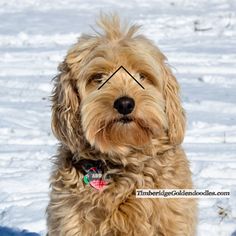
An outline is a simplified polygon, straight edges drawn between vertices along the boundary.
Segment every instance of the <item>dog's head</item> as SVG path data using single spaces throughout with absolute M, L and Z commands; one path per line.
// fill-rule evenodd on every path
M 175 78 L 166 64 L 166 58 L 152 42 L 143 36 L 136 33 L 139 27 L 135 26 L 128 28 L 122 29 L 118 17 L 102 16 L 98 24 L 104 29 L 104 34 L 99 33 L 94 36 L 82 35 L 77 43 L 68 53 L 64 61 L 59 67 L 60 73 L 57 77 L 53 94 L 52 119 L 52 126 L 55 136 L 73 151 L 78 150 L 86 142 L 100 151 L 106 153 L 123 153 L 133 148 L 141 148 L 164 136 L 168 137 L 168 143 L 173 145 L 180 144 L 183 139 L 185 127 L 185 118 L 179 95 L 179 87 Z

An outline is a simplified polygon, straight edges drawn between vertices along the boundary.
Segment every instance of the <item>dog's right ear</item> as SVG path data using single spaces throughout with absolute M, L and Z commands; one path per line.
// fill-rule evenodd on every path
M 63 143 L 64 145 L 68 146 L 71 151 L 75 151 L 76 147 L 77 149 L 79 144 L 80 146 L 81 136 L 80 121 L 79 108 L 80 100 L 78 92 L 76 86 L 76 80 L 74 79 L 70 69 L 66 61 L 65 61 L 58 66 L 59 73 L 56 77 L 52 97 L 52 130 L 57 139 Z
M 84 66 L 82 65 L 84 60 L 89 54 L 97 45 L 97 41 L 96 37 L 91 37 L 87 35 L 82 35 L 79 40 L 69 51 L 64 61 L 58 66 L 59 74 L 55 79 L 55 83 L 53 92 L 52 97 L 52 129 L 54 134 L 60 142 L 61 142 L 65 145 L 73 152 L 81 148 L 86 144 L 81 125 L 80 106 L 80 100 L 78 88 L 77 86 L 79 82 L 80 78 L 78 76 L 81 70 Z

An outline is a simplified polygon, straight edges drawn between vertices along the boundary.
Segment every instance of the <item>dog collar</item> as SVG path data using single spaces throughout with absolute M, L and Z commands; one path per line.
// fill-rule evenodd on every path
M 115 165 L 110 162 L 111 161 L 96 160 L 86 159 L 82 159 L 78 161 L 76 161 L 76 160 L 72 162 L 74 167 L 80 171 L 84 176 L 83 178 L 83 182 L 87 185 L 89 185 L 94 188 L 98 190 L 100 190 L 107 185 L 110 178 L 110 176 L 109 175 L 105 175 L 105 173 L 108 169 L 115 168 L 119 168 L 122 166 L 120 165 Z

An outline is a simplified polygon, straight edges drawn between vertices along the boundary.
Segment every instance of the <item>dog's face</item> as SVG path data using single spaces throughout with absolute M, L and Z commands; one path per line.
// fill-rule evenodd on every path
M 94 37 L 82 36 L 79 41 L 69 52 L 65 60 L 60 67 L 61 72 L 57 79 L 53 97 L 53 114 L 52 127 L 57 137 L 73 151 L 77 151 L 85 139 L 92 146 L 104 153 L 115 153 L 124 154 L 134 148 L 142 148 L 156 140 L 168 137 L 168 143 L 177 144 L 182 142 L 184 132 L 185 120 L 178 93 L 178 86 L 176 80 L 165 64 L 165 56 L 148 40 L 142 36 L 133 36 L 138 27 L 132 27 L 126 32 L 121 32 L 118 20 L 114 18 L 110 20 L 105 17 L 101 19 L 100 24 L 107 34 Z
M 81 68 L 81 74 L 78 80 L 78 88 L 81 99 L 81 111 L 82 125 L 85 136 L 89 143 L 103 152 L 124 152 L 127 147 L 139 147 L 144 145 L 151 141 L 151 139 L 156 137 L 168 127 L 165 111 L 165 104 L 163 96 L 161 92 L 162 82 L 157 75 L 154 66 L 155 61 L 149 53 L 145 53 L 145 44 L 139 40 L 134 41 L 125 39 L 120 41 L 100 42 L 98 46 L 91 52 L 91 60 Z M 130 73 L 137 81 L 137 82 L 128 74 Z M 121 65 L 125 67 L 120 68 Z

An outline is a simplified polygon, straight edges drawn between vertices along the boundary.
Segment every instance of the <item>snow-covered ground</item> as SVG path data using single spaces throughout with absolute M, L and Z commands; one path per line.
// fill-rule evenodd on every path
M 236 0 L 177 0 L 148 0 L 111 1 L 105 0 L 94 1 L 64 0 L 0 0 L 0 183 L 0 225 L 25 229 L 45 235 L 45 210 L 48 200 L 48 179 L 51 166 L 50 157 L 55 153 L 56 141 L 50 130 L 50 103 L 49 98 L 52 85 L 51 80 L 56 73 L 57 64 L 61 61 L 70 45 L 74 43 L 81 32 L 91 32 L 89 25 L 94 25 L 95 17 L 99 15 L 100 10 L 107 11 L 116 11 L 123 17 L 143 25 L 142 31 L 155 42 L 167 56 L 182 87 L 183 102 L 188 115 L 188 129 L 184 144 L 190 161 L 196 188 L 201 189 L 231 189 L 231 199 L 210 199 L 200 200 L 199 207 L 199 213 L 198 236 L 212 235 L 217 236 L 231 236 L 236 230 L 236 50 Z

